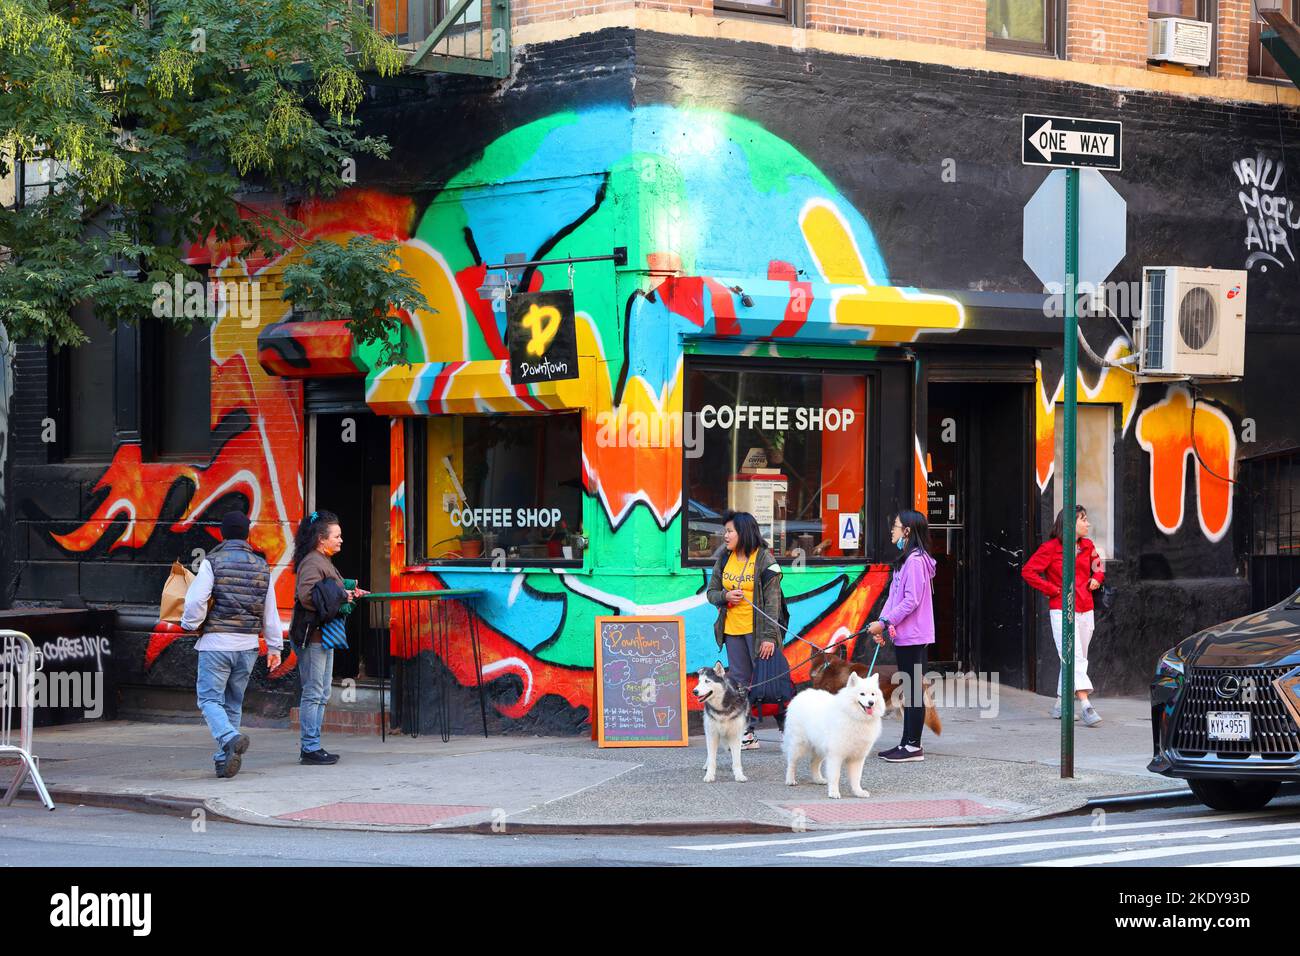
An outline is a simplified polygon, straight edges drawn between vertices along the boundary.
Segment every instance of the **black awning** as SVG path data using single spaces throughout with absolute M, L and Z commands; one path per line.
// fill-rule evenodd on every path
M 962 347 L 976 345 L 1009 346 L 1046 349 L 1061 347 L 1064 325 L 1061 319 L 1052 317 L 1049 295 L 1041 293 L 1021 293 L 933 290 L 927 288 L 926 292 L 948 296 L 962 303 L 965 313 L 963 329 L 955 332 L 921 332 L 915 344 L 940 347 L 947 345 Z

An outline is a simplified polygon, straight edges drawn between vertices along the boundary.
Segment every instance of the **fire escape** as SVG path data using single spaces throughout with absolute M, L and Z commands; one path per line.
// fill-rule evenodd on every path
M 1264 23 L 1260 31 L 1260 42 L 1293 83 L 1300 87 L 1300 28 L 1280 9 L 1260 9 L 1257 14 Z
M 361 0 L 376 28 L 395 42 L 408 53 L 407 68 L 413 72 L 444 72 L 501 78 L 508 76 L 510 68 L 510 0 Z

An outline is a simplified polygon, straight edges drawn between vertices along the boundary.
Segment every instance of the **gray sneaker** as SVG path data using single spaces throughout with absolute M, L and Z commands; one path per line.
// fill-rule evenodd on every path
M 1083 721 L 1087 727 L 1095 727 L 1101 723 L 1102 719 L 1093 707 L 1088 706 L 1083 709 Z
M 1057 698 L 1051 709 L 1051 719 L 1059 720 L 1061 717 L 1061 702 L 1060 698 Z M 1076 709 L 1074 715 L 1074 719 L 1076 722 L 1080 719 Z

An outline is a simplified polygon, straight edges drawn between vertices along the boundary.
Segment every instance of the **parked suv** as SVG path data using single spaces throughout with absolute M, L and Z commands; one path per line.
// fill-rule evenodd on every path
M 1154 758 L 1147 768 L 1153 772 L 1186 780 L 1197 798 L 1215 810 L 1236 811 L 1260 809 L 1274 797 L 1285 780 L 1300 780 L 1300 661 L 1300 591 L 1266 610 L 1211 627 L 1189 637 L 1161 656 L 1151 687 Z

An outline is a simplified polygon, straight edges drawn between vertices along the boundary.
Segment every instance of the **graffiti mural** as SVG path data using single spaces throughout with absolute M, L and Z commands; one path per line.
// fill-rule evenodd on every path
M 87 488 L 76 524 L 45 532 L 42 546 L 89 558 L 129 559 L 185 533 L 207 534 L 219 503 L 237 495 L 252 509 L 254 544 L 269 555 L 281 612 L 287 618 L 292 596 L 291 539 L 304 502 L 302 377 L 363 378 L 367 405 L 390 422 L 389 555 L 387 590 L 473 589 L 484 676 L 500 723 L 579 725 L 592 704 L 593 620 L 602 615 L 681 614 L 686 622 L 688 671 L 717 659 L 704 568 L 681 565 L 680 544 L 690 496 L 683 487 L 682 442 L 688 355 L 875 359 L 879 351 L 959 341 L 974 325 L 959 299 L 891 282 L 901 245 L 912 242 L 911 273 L 944 288 L 977 288 L 945 254 L 1018 261 L 967 206 L 953 206 L 953 247 L 921 252 L 896 194 L 916 187 L 916 179 L 881 185 L 884 173 L 838 184 L 792 142 L 736 112 L 663 105 L 599 105 L 542 114 L 527 106 L 530 118 L 489 141 L 454 151 L 456 168 L 392 176 L 390 183 L 429 183 L 418 198 L 382 188 L 357 189 L 296 209 L 309 234 L 341 241 L 360 234 L 398 241 L 401 264 L 419 283 L 431 309 L 402 317 L 406 365 L 378 368 L 376 347 L 358 347 L 343 323 L 291 322 L 277 276 L 299 253 L 290 242 L 268 260 L 239 260 L 240 248 L 195 245 L 219 279 L 247 284 L 231 302 L 253 302 L 264 322 L 255 330 L 224 314 L 212 326 L 210 461 L 145 461 L 138 446 L 123 445 Z M 407 566 L 408 515 L 422 489 L 407 486 L 407 420 L 427 416 L 574 412 L 580 439 L 581 530 L 595 555 L 587 568 Z M 1233 517 L 1229 478 L 1237 449 L 1232 421 L 1221 405 L 1198 401 L 1193 428 L 1190 394 L 1179 385 L 1136 385 L 1128 371 L 1085 365 L 1078 377 L 1079 401 L 1117 407 L 1117 438 L 1143 457 L 1154 525 L 1167 536 L 1183 529 L 1190 506 L 1207 541 L 1223 541 Z M 574 290 L 579 376 L 569 381 L 515 386 L 508 371 L 505 310 L 490 290 L 488 265 L 518 254 L 527 259 L 607 256 L 616 245 L 628 248 L 626 268 L 605 262 L 525 268 L 511 291 Z M 819 645 L 852 637 L 867 622 L 888 582 L 888 567 L 845 564 L 786 569 L 792 634 Z M 1286 196 L 1281 162 L 1257 156 L 1233 164 L 1249 268 L 1291 265 L 1300 215 Z M 1043 494 L 1053 480 L 1055 408 L 1064 390 L 1056 352 L 1043 350 L 1035 384 L 1034 480 Z M 925 437 L 913 433 L 891 468 L 912 484 L 917 509 L 927 510 Z M 462 688 L 474 685 L 475 662 L 467 641 L 453 640 L 445 666 Z M 395 618 L 390 646 L 400 657 L 433 653 L 431 634 L 404 633 Z M 148 645 L 146 667 L 160 660 L 179 636 L 175 627 L 158 624 Z M 784 649 L 798 679 L 806 677 L 806 647 L 792 637 Z M 1112 361 L 1130 355 L 1126 340 L 1116 338 L 1103 352 Z M 1196 469 L 1195 503 L 1184 501 L 1188 466 Z M 466 631 L 465 609 L 451 610 L 454 632 Z M 988 288 L 1015 286 L 994 274 Z
M 258 361 L 258 325 L 241 319 L 249 311 L 238 303 L 252 303 L 252 312 L 274 320 L 286 316 L 290 307 L 283 299 L 278 274 L 299 255 L 296 247 L 271 260 L 243 261 L 235 258 L 239 249 L 200 243 L 191 249 L 191 258 L 210 260 L 216 279 L 238 286 L 238 294 L 226 298 L 211 328 L 211 428 L 214 450 L 207 464 L 142 461 L 140 445 L 122 444 L 92 490 L 103 499 L 81 526 L 65 534 L 51 534 L 51 540 L 68 553 L 86 553 L 107 541 L 107 554 L 146 548 L 162 537 L 181 535 L 202 524 L 214 545 L 220 538 L 212 524 L 222 516 L 214 507 L 234 495 L 248 502 L 251 544 L 267 556 L 282 618 L 287 623 L 293 600 L 293 579 L 290 568 L 294 530 L 303 512 L 303 418 L 300 383 L 269 373 Z M 308 203 L 300 215 L 308 237 L 346 238 L 360 228 L 380 237 L 405 237 L 411 213 L 410 202 L 383 195 L 356 193 L 336 201 Z M 183 632 L 174 623 L 158 622 L 145 650 L 143 665 L 148 671 Z M 189 499 L 176 520 L 163 521 L 164 506 L 178 491 Z M 285 675 L 297 665 L 291 648 L 272 678 Z
M 1152 395 L 1163 396 L 1136 414 L 1135 440 L 1148 457 L 1148 484 L 1152 515 L 1157 529 L 1171 536 L 1183 526 L 1187 467 L 1195 468 L 1197 514 L 1202 534 L 1212 543 L 1222 540 L 1230 527 L 1232 514 L 1232 478 L 1236 454 L 1236 434 L 1231 420 L 1223 410 L 1200 399 L 1193 421 L 1190 392 L 1182 385 L 1136 384 L 1133 374 L 1118 367 L 1101 367 L 1091 382 L 1082 367 L 1078 373 L 1077 392 L 1079 404 L 1110 404 L 1119 407 L 1120 441 L 1128 436 L 1145 389 L 1148 403 Z M 1044 381 L 1043 362 L 1036 362 L 1035 473 L 1040 492 L 1046 492 L 1055 470 L 1055 406 L 1063 400 L 1065 382 L 1059 377 L 1050 399 Z M 1127 341 L 1117 338 L 1109 346 L 1105 358 L 1112 363 L 1132 353 Z
M 680 539 L 684 342 L 693 338 L 734 339 L 741 350 L 756 340 L 874 346 L 962 328 L 964 312 L 956 300 L 889 285 L 884 259 L 865 220 L 798 151 L 746 120 L 716 112 L 649 107 L 600 109 L 538 121 L 502 137 L 434 199 L 401 252 L 404 267 L 418 278 L 434 311 L 410 316 L 410 365 L 370 372 L 366 399 L 379 412 L 397 416 L 574 409 L 581 412 L 584 491 L 598 502 L 605 526 L 600 562 L 617 567 L 648 540 Z M 705 570 L 673 571 L 639 578 L 632 594 L 626 578 L 551 570 L 425 570 L 405 567 L 405 489 L 402 431 L 393 429 L 392 573 L 398 589 L 479 588 L 485 678 L 513 674 L 523 692 L 498 708 L 504 716 L 521 717 L 543 693 L 559 695 L 573 708 L 591 707 L 594 617 L 605 614 L 681 614 L 686 620 L 688 671 L 716 660 L 711 626 L 717 611 L 704 599 Z M 506 363 L 504 312 L 482 294 L 485 265 L 515 251 L 528 257 L 598 255 L 610 247 L 615 228 L 633 230 L 628 254 L 649 270 L 671 263 L 675 273 L 621 289 L 617 280 L 575 284 L 580 379 L 525 387 L 511 384 Z M 888 580 L 887 568 L 820 568 L 786 574 L 792 633 L 822 645 L 852 636 L 863 626 Z M 542 267 L 525 276 L 521 288 L 532 291 L 569 285 L 564 269 Z M 470 647 L 454 644 L 448 666 L 461 684 L 474 683 Z M 631 223 L 617 221 L 617 207 L 635 195 L 648 214 Z M 393 649 L 431 648 L 429 636 L 394 632 Z M 785 650 L 798 675 L 807 669 L 805 646 L 791 639 Z M 661 440 L 630 443 L 607 439 L 628 432 L 629 422 Z M 736 219 L 740 207 L 748 217 L 785 228 L 750 229 Z M 531 193 L 510 185 L 534 180 L 562 184 Z M 500 199 L 484 191 L 485 183 L 503 190 Z M 754 310 L 741 299 L 776 305 Z
M 1232 481 L 1236 455 L 1236 436 L 1232 422 L 1224 412 L 1202 401 L 1196 402 L 1194 419 L 1192 397 L 1184 386 L 1169 386 L 1165 398 L 1141 412 L 1136 427 L 1137 440 L 1150 457 L 1149 485 L 1152 511 L 1157 527 L 1166 534 L 1173 534 L 1183 525 L 1185 491 L 1188 466 L 1194 468 L 1197 516 L 1202 533 L 1211 543 L 1221 540 L 1228 531 L 1232 517 Z

